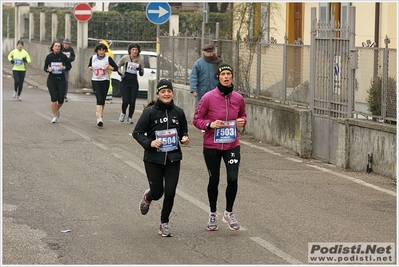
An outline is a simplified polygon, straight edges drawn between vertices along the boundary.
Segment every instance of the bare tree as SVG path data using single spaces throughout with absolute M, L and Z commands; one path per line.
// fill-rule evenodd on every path
M 257 3 L 243 2 L 241 3 L 234 3 L 232 11 L 233 17 L 233 29 L 235 37 L 237 41 L 236 49 L 237 49 L 236 53 L 239 54 L 239 59 L 231 58 L 236 60 L 235 66 L 239 69 L 237 73 L 240 77 L 241 84 L 237 84 L 237 85 L 241 91 L 251 93 L 252 90 L 251 85 L 253 81 L 250 75 L 257 72 L 252 71 L 255 67 L 253 63 L 259 47 L 259 42 L 263 42 L 268 43 L 272 32 L 277 31 L 274 26 L 274 20 L 280 16 L 280 8 L 279 3 Z

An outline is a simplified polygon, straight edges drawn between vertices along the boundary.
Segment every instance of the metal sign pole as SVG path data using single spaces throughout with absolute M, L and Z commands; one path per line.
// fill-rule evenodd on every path
M 157 25 L 157 29 L 156 46 L 157 60 L 157 64 L 156 79 L 156 83 L 160 82 L 159 81 L 160 60 L 160 27 L 161 26 Z
M 157 62 L 156 81 L 158 83 L 160 75 L 159 73 L 160 67 L 160 27 L 159 25 L 164 23 L 169 20 L 171 13 L 171 9 L 170 5 L 166 2 L 161 3 L 157 2 L 152 2 L 147 5 L 146 10 L 146 15 L 148 19 L 148 20 L 157 25 L 156 47 L 157 58 Z
M 81 47 L 81 65 L 82 75 L 80 75 L 81 77 L 81 87 L 84 87 L 84 75 L 85 71 L 84 64 L 84 47 L 83 43 L 84 37 L 84 27 L 83 22 L 79 22 L 81 26 L 81 39 L 80 43 Z

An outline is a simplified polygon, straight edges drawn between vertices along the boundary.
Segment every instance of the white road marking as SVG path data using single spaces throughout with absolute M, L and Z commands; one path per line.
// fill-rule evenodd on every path
M 298 160 L 300 159 L 286 157 L 285 159 L 289 160 L 294 162 L 301 163 L 304 161 L 302 160 Z
M 303 264 L 302 262 L 296 259 L 290 255 L 279 249 L 273 245 L 264 240 L 259 237 L 250 237 L 250 239 L 254 241 L 258 244 L 274 254 L 279 257 L 288 262 L 292 264 L 298 265 Z
M 390 190 L 385 189 L 358 179 L 344 174 L 338 173 L 335 172 L 324 168 L 312 165 L 308 165 L 308 166 L 319 170 L 325 172 L 341 177 L 349 180 L 361 185 L 369 187 L 382 192 L 396 197 L 397 195 L 396 193 Z

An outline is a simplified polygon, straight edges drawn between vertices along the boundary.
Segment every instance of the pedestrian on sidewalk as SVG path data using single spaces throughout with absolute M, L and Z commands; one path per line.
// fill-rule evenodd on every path
M 129 106 L 128 120 L 129 125 L 134 123 L 132 117 L 135 109 L 135 105 L 139 89 L 138 75 L 143 76 L 144 74 L 144 63 L 139 55 L 141 51 L 139 44 L 133 43 L 128 46 L 128 55 L 123 56 L 117 63 L 118 68 L 122 74 L 122 80 L 120 84 L 120 88 L 122 97 L 121 113 L 119 119 L 120 122 L 124 122 L 126 114 L 127 107 Z
M 144 148 L 144 155 L 143 160 L 149 185 L 149 189 L 145 191 L 143 198 L 140 203 L 140 211 L 145 216 L 149 210 L 151 202 L 158 200 L 164 195 L 163 206 L 161 212 L 161 220 L 158 233 L 164 237 L 168 237 L 172 236 L 169 227 L 169 217 L 173 207 L 180 170 L 180 163 L 182 159 L 182 152 L 179 142 L 186 145 L 189 145 L 188 128 L 187 121 L 184 111 L 173 103 L 173 88 L 172 83 L 168 80 L 163 79 L 158 83 L 156 91 L 158 100 L 150 103 L 144 110 L 138 121 L 132 134 L 133 138 Z
M 66 86 L 65 71 L 71 70 L 71 65 L 69 60 L 67 56 L 60 51 L 63 49 L 62 43 L 58 41 L 54 41 L 50 48 L 51 53 L 46 56 L 44 63 L 44 71 L 49 73 L 47 80 L 47 86 L 50 94 L 51 100 L 51 108 L 53 116 L 51 122 L 53 123 L 57 122 L 57 121 L 60 116 L 60 109 L 64 102 L 65 90 Z
M 74 50 L 71 45 L 71 42 L 69 38 L 65 38 L 63 41 L 63 48 L 61 52 L 63 52 L 68 58 L 71 64 L 74 61 L 76 56 Z M 68 102 L 67 93 L 68 93 L 69 81 L 69 74 L 70 70 L 66 70 L 65 73 L 66 87 L 65 92 L 65 96 L 64 98 L 65 102 Z
M 12 70 L 13 74 L 14 82 L 14 89 L 13 98 L 17 98 L 17 100 L 21 101 L 21 94 L 26 73 L 26 64 L 30 64 L 31 63 L 31 59 L 28 52 L 23 48 L 24 46 L 24 42 L 20 39 L 17 43 L 17 48 L 11 51 L 8 56 L 8 61 L 10 61 L 13 66 Z
M 192 70 L 190 76 L 190 91 L 193 97 L 197 97 L 197 103 L 201 100 L 202 96 L 207 92 L 214 89 L 218 85 L 217 70 L 219 65 L 222 61 L 222 59 L 214 53 L 214 46 L 210 44 L 205 44 L 202 49 L 204 55 L 196 61 L 193 65 Z
M 242 95 L 234 91 L 234 85 L 232 84 L 233 74 L 233 70 L 231 66 L 223 62 L 218 69 L 218 75 L 219 83 L 215 89 L 207 93 L 202 97 L 197 106 L 194 114 L 193 125 L 197 128 L 205 131 L 203 135 L 203 152 L 209 178 L 207 190 L 210 207 L 210 212 L 208 221 L 207 230 L 214 231 L 218 229 L 217 222 L 217 210 L 218 188 L 220 177 L 220 172 L 221 158 L 224 161 L 227 174 L 227 187 L 225 192 L 226 200 L 226 207 L 223 216 L 223 220 L 231 230 L 239 230 L 240 226 L 235 217 L 233 211 L 233 207 L 236 197 L 238 189 L 238 174 L 240 161 L 241 157 L 240 152 L 240 144 L 237 127 L 244 127 L 247 121 L 245 103 Z
M 108 90 L 110 81 L 110 71 L 116 71 L 118 68 L 116 64 L 112 58 L 105 53 L 108 51 L 107 45 L 100 43 L 96 46 L 94 51 L 96 54 L 91 57 L 89 61 L 88 68 L 92 73 L 92 87 L 96 97 L 96 103 L 97 127 L 103 127 L 103 113 Z

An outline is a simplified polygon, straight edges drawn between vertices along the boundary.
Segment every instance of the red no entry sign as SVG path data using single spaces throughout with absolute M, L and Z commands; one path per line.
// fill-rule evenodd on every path
M 92 11 L 91 6 L 85 3 L 79 3 L 81 4 L 76 5 L 74 9 L 74 15 L 77 20 L 81 22 L 87 22 L 92 16 Z

